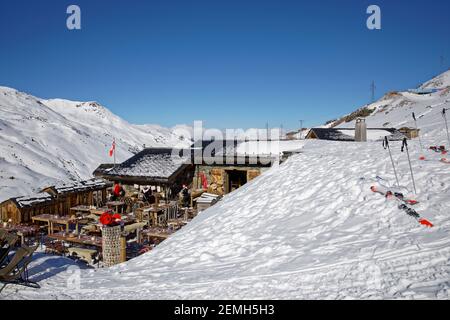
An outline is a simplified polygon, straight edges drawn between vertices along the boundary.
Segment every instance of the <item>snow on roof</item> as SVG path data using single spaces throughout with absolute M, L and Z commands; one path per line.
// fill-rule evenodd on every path
M 355 132 L 355 128 L 344 128 L 336 127 L 334 128 L 312 128 L 311 131 L 316 135 L 318 139 L 324 140 L 345 141 L 354 141 Z M 404 136 L 400 133 L 394 128 L 367 128 L 367 136 L 368 140 L 378 140 L 383 139 L 386 135 L 391 140 L 401 140 Z
M 90 180 L 82 181 L 78 181 L 71 183 L 65 183 L 58 185 L 56 185 L 49 188 L 51 188 L 57 192 L 55 193 L 61 194 L 69 192 L 73 192 L 84 191 L 88 190 L 99 189 L 107 187 L 111 184 L 105 180 L 101 179 L 92 179 Z
M 180 157 L 179 155 L 172 155 L 172 148 L 148 148 L 139 153 L 106 173 L 107 176 L 123 176 L 134 177 L 157 178 L 168 179 L 186 163 L 188 159 L 184 157 Z
M 324 140 L 345 141 L 354 141 L 354 137 L 351 136 L 343 133 L 342 131 L 334 128 L 312 128 L 308 136 L 312 131 L 318 139 Z
M 19 208 L 28 207 L 34 205 L 51 201 L 54 199 L 50 194 L 42 192 L 43 193 L 38 193 L 30 195 L 11 199 L 12 200 L 17 204 Z

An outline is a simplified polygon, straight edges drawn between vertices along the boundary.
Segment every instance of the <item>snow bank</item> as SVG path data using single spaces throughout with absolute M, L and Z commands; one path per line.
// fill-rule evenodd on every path
M 410 145 L 416 176 L 420 202 L 416 210 L 436 225 L 433 229 L 426 228 L 397 208 L 397 204 L 369 191 L 377 175 L 393 184 L 394 178 L 386 152 L 379 143 L 343 143 L 310 140 L 305 146 L 302 154 L 294 156 L 284 164 L 267 172 L 223 199 L 220 203 L 202 213 L 192 222 L 151 252 L 111 269 L 81 272 L 81 289 L 67 289 L 67 274 L 59 273 L 42 281 L 38 297 L 92 299 L 110 298 L 165 299 L 229 299 L 233 298 L 266 299 L 328 298 L 333 299 L 356 298 L 449 298 L 450 216 L 450 171 L 433 153 L 427 154 L 430 161 L 418 161 L 420 149 L 416 141 Z M 405 154 L 400 153 L 400 145 L 394 142 L 392 147 L 404 193 L 410 195 L 412 186 Z M 8 298 L 34 298 L 37 294 L 33 290 L 10 288 L 6 292 L 16 292 Z M 437 140 L 425 140 L 425 143 L 445 143 L 443 135 Z

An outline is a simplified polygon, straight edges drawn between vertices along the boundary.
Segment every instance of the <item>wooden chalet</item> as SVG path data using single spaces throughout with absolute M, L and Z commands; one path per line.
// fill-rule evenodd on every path
M 107 199 L 107 189 L 113 186 L 111 183 L 103 179 L 90 179 L 92 180 L 78 181 L 71 183 L 66 183 L 45 188 L 40 191 L 52 195 L 57 203 L 59 215 L 68 215 L 70 212 L 70 208 L 80 205 L 95 206 L 101 206 L 105 204 Z
M 57 208 L 54 197 L 47 193 L 38 193 L 32 195 L 8 199 L 0 204 L 0 216 L 2 221 L 6 222 L 10 221 L 14 224 L 18 224 L 31 222 L 31 217 L 41 214 L 47 213 L 52 214 L 56 214 Z
M 99 167 L 94 172 L 99 177 L 126 185 L 153 186 L 158 186 L 162 188 L 167 199 L 172 195 L 176 195 L 181 189 L 183 184 L 188 184 L 192 181 L 193 167 L 189 160 L 189 156 L 183 156 L 178 150 L 170 148 L 146 148 L 126 161 L 108 170 L 103 170 Z
M 112 184 L 104 180 L 96 179 L 91 180 L 82 181 L 58 185 L 45 188 L 39 193 L 27 196 L 12 198 L 0 203 L 0 216 L 2 221 L 10 221 L 14 224 L 26 223 L 31 222 L 31 217 L 42 214 L 53 214 L 61 216 L 68 215 L 72 207 L 79 205 L 93 205 L 100 206 L 106 202 L 107 190 Z

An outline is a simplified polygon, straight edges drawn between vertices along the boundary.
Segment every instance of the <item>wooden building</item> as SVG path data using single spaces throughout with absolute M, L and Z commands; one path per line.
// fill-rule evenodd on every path
M 159 187 L 162 189 L 166 199 L 175 198 L 178 193 L 182 189 L 182 185 L 191 183 L 194 170 L 190 161 L 189 150 L 187 156 L 183 156 L 182 151 L 170 148 L 146 148 L 126 161 L 108 170 L 103 170 L 99 167 L 93 172 L 97 176 L 113 182 L 119 182 L 124 185 L 152 186 Z
M 103 179 L 90 179 L 92 180 L 78 181 L 71 183 L 66 183 L 45 188 L 40 191 L 52 195 L 57 203 L 59 215 L 68 215 L 70 212 L 70 208 L 80 205 L 94 206 L 101 207 L 107 202 L 107 189 L 113 186 L 111 183 Z
M 403 127 L 399 129 L 399 133 L 400 131 L 405 137 L 406 135 L 407 139 L 411 139 L 418 138 L 420 133 L 420 129 L 413 128 L 407 127 Z
M 238 151 L 238 146 L 242 143 L 250 143 L 236 140 L 203 140 L 205 141 L 195 143 L 192 147 L 193 151 L 192 159 L 195 166 L 195 171 L 193 181 L 193 188 L 206 190 L 209 193 L 223 195 L 232 192 L 260 175 L 272 166 L 278 155 L 251 153 L 242 152 Z M 253 141 L 253 143 L 258 143 L 258 141 Z
M 106 166 L 102 165 L 94 171 L 95 176 L 126 185 L 153 186 L 159 186 L 163 189 L 166 199 L 172 199 L 176 197 L 184 184 L 190 186 L 194 189 L 202 189 L 210 193 L 221 195 L 231 192 L 258 176 L 265 170 L 271 167 L 274 161 L 274 155 L 240 154 L 236 152 L 237 145 L 241 143 L 250 143 L 243 141 L 204 140 L 195 143 L 189 148 L 183 149 L 161 148 L 147 148 L 114 168 L 105 170 Z
M 31 218 L 36 215 L 43 214 L 53 214 L 61 216 L 68 215 L 72 207 L 79 205 L 93 205 L 98 206 L 106 203 L 107 189 L 113 185 L 105 180 L 96 179 L 91 180 L 82 181 L 58 185 L 45 188 L 39 193 L 27 196 L 12 198 L 0 203 L 0 216 L 2 221 L 10 221 L 14 224 L 26 223 L 31 222 Z
M 55 198 L 47 193 L 39 193 L 28 196 L 13 198 L 0 203 L 0 215 L 2 223 L 11 221 L 14 224 L 18 224 L 31 222 L 31 217 L 41 214 L 47 213 L 56 215 L 57 209 Z

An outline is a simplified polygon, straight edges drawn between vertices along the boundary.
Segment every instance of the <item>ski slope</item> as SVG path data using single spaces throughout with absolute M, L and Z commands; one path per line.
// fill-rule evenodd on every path
M 64 181 L 86 179 L 92 176 L 93 171 L 100 163 L 110 163 L 114 160 L 107 155 L 114 137 L 117 141 L 116 157 L 118 162 L 124 161 L 142 148 L 144 144 L 148 146 L 158 146 L 189 145 L 187 141 L 182 141 L 169 129 L 154 125 L 133 125 L 113 114 L 106 108 L 95 102 L 77 102 L 59 99 L 47 100 L 37 98 L 10 88 L 0 87 L 0 202 L 6 199 L 35 192 L 45 186 Z
M 75 264 L 65 258 L 37 255 L 30 268 L 31 279 L 39 280 L 42 288 L 38 290 L 8 286 L 0 298 L 10 299 L 450 299 L 450 165 L 439 162 L 441 155 L 421 148 L 417 140 L 410 141 L 409 146 L 418 194 L 414 196 L 406 154 L 400 152 L 400 142 L 392 142 L 391 146 L 402 192 L 407 196 L 421 202 L 413 208 L 434 224 L 433 228 L 425 227 L 399 209 L 397 201 L 387 199 L 369 190 L 381 177 L 384 185 L 392 186 L 395 180 L 388 154 L 377 141 L 364 143 L 309 140 L 303 145 L 302 153 L 293 156 L 280 166 L 272 168 L 243 187 L 224 197 L 222 201 L 200 214 L 192 222 L 151 251 L 123 264 L 108 269 L 80 270 L 66 267 Z M 396 103 L 405 98 L 403 94 L 388 103 L 380 101 L 376 112 L 366 119 L 374 125 L 390 122 L 395 125 L 403 121 L 410 126 L 411 111 L 415 111 L 424 134 L 422 141 L 425 146 L 448 144 L 439 110 L 450 97 L 448 92 L 441 96 L 406 96 L 413 104 L 400 106 Z M 421 155 L 426 155 L 426 161 L 418 160 Z
M 53 264 L 63 258 L 43 256 L 34 261 L 30 274 L 41 280 L 42 289 L 37 291 L 14 287 L 5 288 L 4 297 L 9 299 L 36 298 L 59 299 L 314 299 L 396 298 L 407 299 L 448 299 L 450 282 L 450 214 L 450 171 L 448 165 L 439 162 L 437 154 L 427 153 L 428 161 L 418 161 L 420 149 L 416 141 L 410 146 L 420 204 L 414 207 L 422 216 L 435 224 L 434 228 L 426 228 L 397 208 L 397 203 L 369 191 L 379 175 L 390 184 L 395 181 L 386 151 L 376 141 L 365 144 L 316 141 L 311 140 L 304 146 L 303 153 L 292 157 L 284 164 L 271 170 L 223 199 L 220 203 L 202 213 L 183 229 L 150 252 L 121 265 L 108 269 L 80 271 L 80 287 L 74 290 L 67 282 L 72 275 Z M 413 197 L 406 155 L 401 153 L 399 144 L 393 143 L 392 148 L 403 192 Z M 425 143 L 445 143 L 444 137 L 437 139 Z

